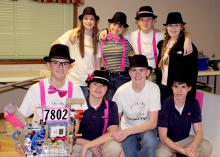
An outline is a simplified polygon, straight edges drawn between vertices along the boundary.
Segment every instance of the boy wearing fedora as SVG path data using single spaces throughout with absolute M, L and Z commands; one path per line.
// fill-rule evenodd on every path
M 100 69 L 100 61 L 101 63 L 100 55 L 98 52 L 97 36 L 98 28 L 97 23 L 98 25 L 99 17 L 94 8 L 89 6 L 89 7 L 84 8 L 83 13 L 79 16 L 80 26 L 76 29 L 78 33 L 78 34 L 72 43 L 69 39 L 71 34 L 71 30 L 70 30 L 66 32 L 57 39 L 53 44 L 58 43 L 60 43 L 68 46 L 70 50 L 70 52 L 71 58 L 75 59 L 74 67 L 71 69 L 67 77 L 75 84 L 79 85 L 81 88 L 86 98 L 88 96 L 88 92 L 86 83 L 85 82 L 87 75 L 92 72 L 96 69 Z
M 71 64 L 75 60 L 70 58 L 69 49 L 66 45 L 56 44 L 50 48 L 49 56 L 44 57 L 44 62 L 45 60 L 50 71 L 50 77 L 46 78 L 35 84 L 31 86 L 27 92 L 19 109 L 22 114 L 26 117 L 28 117 L 34 114 L 33 120 L 33 124 L 38 126 L 40 121 L 43 117 L 41 109 L 44 107 L 65 107 L 67 98 L 84 98 L 83 94 L 80 88 L 72 83 L 72 82 L 67 80 L 66 77 L 67 72 L 71 69 L 72 65 Z M 87 105 L 85 101 L 80 109 L 87 110 Z M 40 111 L 37 109 L 40 108 Z
M 146 56 L 142 55 L 135 55 L 130 58 L 130 64 L 129 75 L 131 76 L 131 80 L 118 88 L 112 100 L 117 103 L 118 107 L 119 117 L 121 120 L 120 127 L 122 129 L 113 134 L 113 138 L 117 141 L 122 143 L 123 150 L 126 157 L 155 157 L 155 151 L 157 147 L 158 142 L 156 129 L 158 116 L 158 112 L 160 109 L 160 94 L 159 87 L 154 83 L 146 79 L 150 72 Z
M 112 139 L 111 134 L 118 130 L 119 120 L 118 115 L 118 111 L 116 103 L 112 101 L 108 100 L 104 98 L 107 93 L 110 83 L 109 77 L 109 73 L 105 71 L 100 70 L 96 70 L 91 74 L 88 77 L 86 81 L 88 85 L 89 95 L 87 100 L 88 108 L 84 113 L 80 126 L 79 133 L 81 133 L 82 137 L 76 140 L 77 145 L 76 145 L 73 152 L 75 152 L 72 156 L 80 156 L 82 157 L 87 156 L 87 157 L 92 155 L 98 157 L 102 156 L 103 157 L 118 157 L 122 149 L 119 143 L 115 141 L 111 140 Z
M 212 150 L 212 146 L 207 140 L 203 139 L 203 133 L 202 124 L 201 111 L 199 103 L 196 99 L 187 96 L 192 87 L 191 84 L 191 80 L 182 72 L 176 72 L 172 85 L 173 96 L 168 97 L 163 103 L 161 109 L 159 113 L 158 123 L 158 127 L 160 142 L 159 146 L 156 152 L 156 157 L 170 157 L 177 153 L 178 153 L 177 157 L 210 157 Z M 191 124 L 194 130 L 195 134 L 194 136 L 190 135 Z
M 108 94 L 108 98 L 111 100 L 115 92 L 118 87 L 126 82 L 128 82 L 130 79 L 128 72 L 129 62 L 129 56 L 133 55 L 133 49 L 128 40 L 124 38 L 122 34 L 125 29 L 129 27 L 127 23 L 127 16 L 122 12 L 116 12 L 111 19 L 108 19 L 109 25 L 109 32 L 106 38 L 106 39 L 100 41 L 99 44 L 99 48 L 101 56 L 102 62 L 102 66 L 105 70 L 109 71 L 110 79 L 110 85 Z

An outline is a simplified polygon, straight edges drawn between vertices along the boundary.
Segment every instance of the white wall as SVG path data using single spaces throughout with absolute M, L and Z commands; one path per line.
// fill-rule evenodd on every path
M 173 11 L 179 11 L 182 13 L 184 21 L 186 21 L 186 28 L 191 32 L 193 40 L 199 50 L 201 50 L 206 54 L 210 56 L 214 53 L 220 59 L 220 54 L 218 37 L 220 36 L 220 31 L 218 31 L 220 23 L 219 17 L 220 15 L 220 0 L 85 0 L 85 4 L 79 7 L 79 14 L 81 14 L 83 9 L 87 6 L 92 6 L 96 9 L 97 13 L 101 18 L 100 23 L 100 28 L 107 27 L 107 20 L 113 16 L 116 11 L 122 11 L 126 13 L 128 17 L 129 31 L 135 30 L 137 28 L 135 22 L 134 18 L 136 13 L 140 6 L 147 5 L 151 5 L 156 15 L 158 15 L 156 26 L 156 28 L 162 29 L 163 28 L 162 24 L 165 23 L 168 12 Z
M 202 114 L 204 133 L 204 137 L 209 140 L 212 144 L 213 148 L 213 152 L 211 157 L 219 157 L 220 155 L 220 148 L 219 150 L 220 142 L 220 115 L 219 117 L 220 109 L 220 96 L 204 92 L 203 103 Z

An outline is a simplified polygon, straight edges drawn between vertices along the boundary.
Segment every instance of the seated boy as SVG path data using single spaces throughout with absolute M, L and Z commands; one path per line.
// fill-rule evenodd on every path
M 32 123 L 34 127 L 38 127 L 40 124 L 40 120 L 47 122 L 48 118 L 50 119 L 51 125 L 62 124 L 62 123 L 56 121 L 54 123 L 53 120 L 60 120 L 61 116 L 60 117 L 60 112 L 56 114 L 51 113 L 49 116 L 45 116 L 45 109 L 50 108 L 54 109 L 53 112 L 55 112 L 55 108 L 60 109 L 67 107 L 66 103 L 67 98 L 84 98 L 83 94 L 80 88 L 76 86 L 70 81 L 66 80 L 66 75 L 71 67 L 74 60 L 70 58 L 69 50 L 67 46 L 59 44 L 56 44 L 51 47 L 50 51 L 49 56 L 44 57 L 45 62 L 46 61 L 51 74 L 50 77 L 46 78 L 35 84 L 31 86 L 27 92 L 21 105 L 19 109 L 22 114 L 26 117 L 30 117 L 33 113 L 34 115 Z M 80 109 L 84 110 L 88 108 L 84 100 L 84 104 L 76 106 L 75 110 Z M 51 136 L 54 137 L 56 132 L 55 130 L 53 135 L 51 131 Z M 52 130 L 58 126 L 54 126 L 56 127 L 50 129 Z M 67 129 L 62 133 L 66 132 Z
M 87 79 L 89 95 L 87 100 L 88 108 L 84 113 L 83 117 L 81 121 L 79 132 L 82 133 L 82 137 L 76 140 L 77 145 L 74 146 L 74 150 L 72 156 L 75 157 L 88 157 L 92 156 L 99 157 L 119 157 L 120 153 L 122 149 L 119 142 L 113 141 L 111 135 L 118 130 L 119 120 L 118 113 L 118 109 L 116 103 L 105 98 L 110 85 L 109 73 L 105 71 L 100 70 L 96 70 L 93 74 L 89 75 L 88 79 Z
M 199 104 L 197 100 L 193 98 L 187 97 L 187 95 L 191 89 L 190 79 L 189 81 L 184 74 L 179 72 L 175 77 L 172 87 L 173 92 L 173 96 L 168 97 L 161 106 L 161 109 L 159 113 L 158 126 L 159 135 L 161 143 L 160 143 L 158 148 L 156 152 L 156 157 L 170 157 L 177 153 L 177 156 L 198 157 L 209 157 L 212 151 L 212 146 L 207 140 L 203 139 L 203 134 L 202 123 L 201 112 Z M 194 136 L 190 135 L 191 124 L 194 130 L 195 134 Z

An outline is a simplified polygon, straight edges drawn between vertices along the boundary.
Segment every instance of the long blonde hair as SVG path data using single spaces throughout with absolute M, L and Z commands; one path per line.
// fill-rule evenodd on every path
M 162 45 L 161 53 L 161 57 L 160 61 L 158 65 L 159 69 L 162 69 L 164 65 L 167 65 L 168 63 L 168 58 L 167 58 L 164 60 L 163 58 L 166 52 L 167 52 L 167 53 L 169 57 L 171 49 L 175 46 L 179 39 L 182 34 L 185 34 L 185 28 L 183 24 L 181 24 L 182 29 L 179 34 L 178 38 L 172 46 L 172 47 L 167 50 L 167 46 L 170 38 L 170 34 L 169 36 L 167 29 L 167 26 L 166 26 L 164 35 L 164 39 Z
M 81 56 L 83 59 L 85 52 L 84 48 L 85 46 L 84 39 L 84 35 L 85 29 L 83 25 L 83 20 L 81 20 L 80 23 L 79 39 L 79 47 Z M 95 23 L 92 31 L 92 41 L 93 51 L 93 55 L 96 56 L 97 52 L 97 37 L 98 29 L 97 22 L 95 19 Z

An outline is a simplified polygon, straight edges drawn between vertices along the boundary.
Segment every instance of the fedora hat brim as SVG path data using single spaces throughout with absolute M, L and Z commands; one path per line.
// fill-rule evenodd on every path
M 185 22 L 178 22 L 180 23 L 174 22 L 168 22 L 170 23 L 166 23 L 162 25 L 167 26 L 169 24 L 181 24 L 185 25 L 187 23 Z
M 66 59 L 70 61 L 70 63 L 76 62 L 74 61 L 76 60 L 69 58 L 68 58 L 61 56 L 55 56 L 49 57 L 51 56 L 46 56 L 42 59 L 45 60 L 43 61 L 50 62 L 52 58 L 57 59 Z
M 108 19 L 109 24 L 110 23 L 114 23 L 123 25 L 125 29 L 126 28 L 130 26 L 126 23 L 121 23 L 120 21 L 116 21 L 112 19 Z
M 83 15 L 79 15 L 79 20 L 82 20 L 84 15 L 93 15 L 95 18 L 97 22 L 100 18 L 99 16 L 91 14 L 81 14 Z
M 137 20 L 139 20 L 140 17 L 153 17 L 151 18 L 156 19 L 158 17 L 152 13 L 142 13 L 138 15 L 134 18 Z

